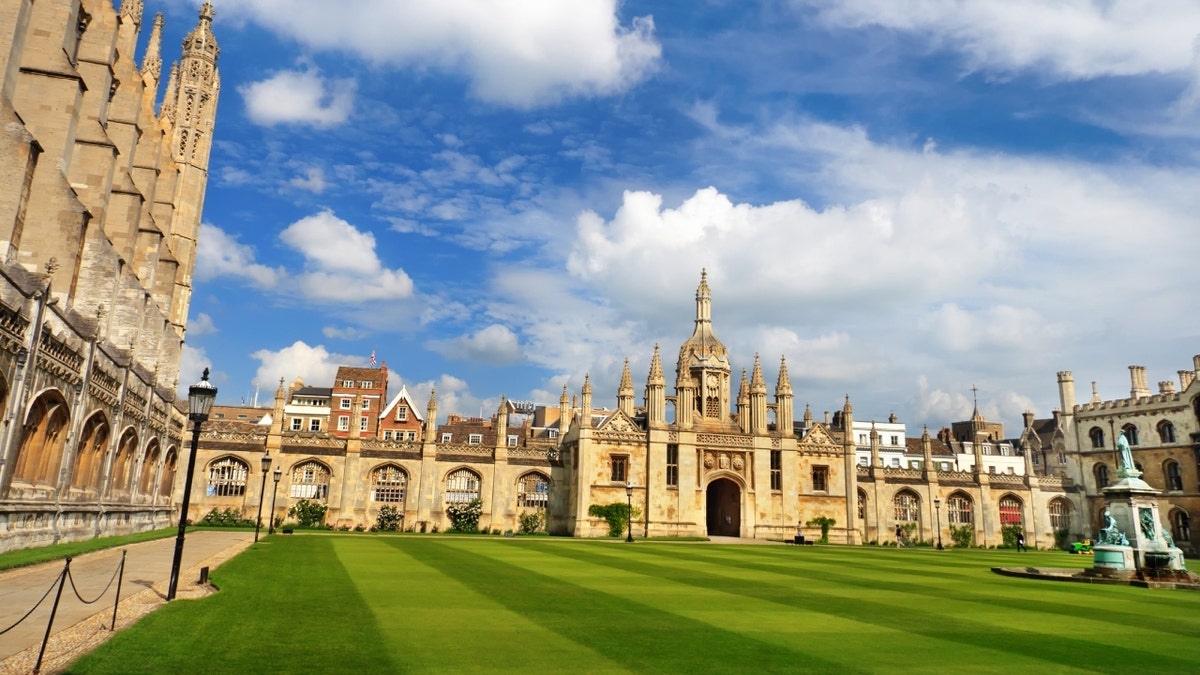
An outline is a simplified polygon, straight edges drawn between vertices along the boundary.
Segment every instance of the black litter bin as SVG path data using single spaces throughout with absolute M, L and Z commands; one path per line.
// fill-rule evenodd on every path
M 796 535 L 794 538 L 794 543 L 797 545 L 804 545 L 805 541 L 804 535 Z

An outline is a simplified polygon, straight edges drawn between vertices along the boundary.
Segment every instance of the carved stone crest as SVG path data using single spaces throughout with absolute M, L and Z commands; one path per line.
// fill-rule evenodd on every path
M 715 462 L 714 457 L 711 453 L 705 453 L 704 458 L 704 465 L 706 469 L 711 469 L 715 466 Z

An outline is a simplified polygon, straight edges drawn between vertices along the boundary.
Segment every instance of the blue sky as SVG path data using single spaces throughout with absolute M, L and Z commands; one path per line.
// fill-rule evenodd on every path
M 1151 385 L 1173 379 L 1200 352 L 1196 213 L 1200 213 L 1200 4 L 1192 0 L 922 0 L 615 2 L 608 0 L 409 1 L 242 0 L 216 3 L 222 86 L 181 383 L 210 364 L 223 402 L 268 401 L 280 377 L 328 387 L 337 364 L 366 366 L 372 350 L 422 402 L 436 385 L 441 413 L 491 414 L 501 395 L 555 405 L 564 385 L 574 394 L 590 372 L 597 405 L 613 405 L 622 364 L 628 357 L 640 398 L 654 344 L 661 344 L 667 369 L 692 328 L 695 290 L 703 267 L 712 287 L 714 327 L 740 372 L 760 353 L 771 384 L 785 355 L 797 400 L 819 416 L 850 395 L 859 419 L 885 419 L 892 411 L 918 431 L 969 416 L 974 385 L 982 413 L 1015 428 L 1026 408 L 1046 417 L 1057 404 L 1056 371 L 1073 370 L 1081 401 L 1095 379 L 1104 399 L 1129 395 L 1129 364 L 1145 365 Z M 167 12 L 167 54 L 194 22 L 197 1 L 172 0 L 146 10 Z

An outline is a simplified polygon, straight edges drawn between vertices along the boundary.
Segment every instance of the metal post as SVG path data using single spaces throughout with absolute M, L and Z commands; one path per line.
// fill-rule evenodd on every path
M 633 519 L 631 498 L 633 489 L 631 483 L 627 483 L 626 489 L 627 495 L 627 503 L 628 509 L 627 516 L 628 532 L 626 540 L 627 543 L 632 543 L 634 540 L 632 536 L 632 517 Z
M 192 452 L 188 457 L 187 474 L 183 482 L 183 502 L 179 508 L 179 533 L 175 535 L 175 556 L 171 563 L 171 580 L 167 587 L 167 603 L 175 599 L 175 590 L 179 585 L 179 565 L 183 560 L 183 537 L 187 530 L 188 505 L 192 500 L 192 475 L 196 470 L 196 454 L 200 449 L 200 420 L 192 419 Z
M 258 541 L 261 524 L 261 515 L 263 503 L 265 495 L 265 484 L 270 467 L 271 459 L 269 454 L 264 454 L 261 462 L 263 474 L 258 507 L 255 530 L 254 543 Z
M 122 549 L 122 559 L 119 568 L 116 592 L 116 596 L 114 600 L 114 606 L 112 622 L 110 628 L 110 632 L 114 632 L 117 619 L 117 612 L 119 604 L 122 584 L 123 582 L 123 575 L 126 558 L 126 551 Z
M 45 650 L 50 636 L 66 579 L 70 572 L 69 570 L 72 557 L 67 557 L 65 561 L 65 565 L 59 577 L 59 585 L 46 630 L 39 652 L 37 660 L 32 671 L 35 675 L 40 672 Z
M 274 514 L 276 511 L 276 501 L 278 489 L 278 485 L 280 481 L 282 473 L 282 469 L 280 467 L 276 467 L 275 471 L 273 472 L 274 486 L 272 501 L 272 506 L 270 514 L 270 522 L 268 532 L 268 534 L 275 534 L 274 518 Z
M 942 534 L 940 524 L 940 499 L 934 499 L 935 511 L 937 518 L 937 550 L 944 550 L 942 539 Z

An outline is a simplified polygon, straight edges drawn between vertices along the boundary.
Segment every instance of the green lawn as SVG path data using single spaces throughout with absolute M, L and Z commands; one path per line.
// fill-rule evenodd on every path
M 990 566 L 1084 566 L 1090 559 L 1049 552 L 896 550 L 875 548 L 714 545 L 642 542 L 633 544 L 536 538 L 272 536 L 216 570 L 211 577 L 222 590 L 210 598 L 172 602 L 71 667 L 72 673 L 205 673 L 578 672 L 885 672 L 889 671 L 1052 672 L 1196 672 L 1200 663 L 1200 593 L 1014 579 L 990 573 Z

